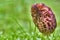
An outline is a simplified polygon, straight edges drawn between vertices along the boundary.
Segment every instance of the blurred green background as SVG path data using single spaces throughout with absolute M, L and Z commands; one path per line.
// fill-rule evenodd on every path
M 51 40 L 60 40 L 60 0 L 0 0 L 0 40 L 47 40 L 47 38 L 45 38 L 42 34 L 42 32 L 41 34 L 37 28 L 35 30 L 35 26 L 32 20 L 31 13 L 31 6 L 36 3 L 41 3 L 41 2 L 45 4 L 50 7 L 53 11 L 56 17 L 57 21 L 57 26 L 55 31 L 53 32 L 55 33 L 51 33 L 55 35 L 50 35 L 52 36 L 48 38 Z

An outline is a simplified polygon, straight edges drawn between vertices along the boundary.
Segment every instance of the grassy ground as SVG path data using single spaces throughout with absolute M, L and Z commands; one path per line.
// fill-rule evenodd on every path
M 31 15 L 31 5 L 35 3 L 39 3 L 42 2 L 49 6 L 49 8 L 50 6 L 53 11 L 56 17 L 57 21 L 57 27 L 55 31 L 54 30 L 54 34 L 53 32 L 49 38 L 51 40 L 60 40 L 60 0 L 0 0 L 0 40 L 47 40 L 49 39 L 44 37 L 46 36 L 41 35 L 43 34 L 39 32 L 39 31 L 35 26 L 32 20 Z

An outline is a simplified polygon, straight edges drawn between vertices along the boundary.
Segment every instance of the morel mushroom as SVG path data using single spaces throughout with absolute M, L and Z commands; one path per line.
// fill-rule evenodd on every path
M 39 4 L 33 4 L 31 8 L 31 13 L 34 24 L 36 25 L 40 32 L 46 35 L 48 35 L 54 32 L 55 29 L 57 24 L 56 25 L 56 20 L 55 16 L 52 11 L 51 8 L 42 3 L 37 3 Z

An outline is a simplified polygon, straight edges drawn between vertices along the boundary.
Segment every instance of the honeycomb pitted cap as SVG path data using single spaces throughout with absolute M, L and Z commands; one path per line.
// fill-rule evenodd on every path
M 54 32 L 55 29 L 57 24 L 56 21 L 56 20 L 55 16 L 50 7 L 49 7 L 42 3 L 36 3 L 38 4 L 33 4 L 31 8 L 31 14 L 34 24 L 36 25 L 40 32 L 46 35 L 48 35 Z

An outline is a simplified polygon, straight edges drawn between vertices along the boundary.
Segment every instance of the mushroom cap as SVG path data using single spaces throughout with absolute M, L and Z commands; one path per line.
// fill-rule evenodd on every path
M 48 35 L 54 32 L 55 29 L 57 24 L 56 21 L 56 20 L 55 16 L 50 7 L 49 7 L 42 3 L 36 3 L 38 4 L 33 4 L 31 8 L 31 13 L 34 24 L 36 25 L 40 32 L 46 35 Z

